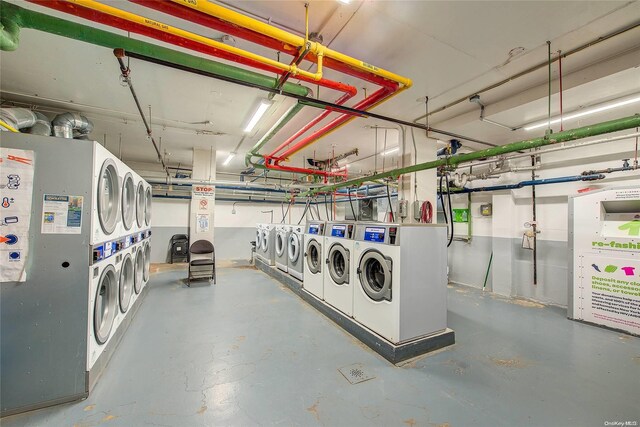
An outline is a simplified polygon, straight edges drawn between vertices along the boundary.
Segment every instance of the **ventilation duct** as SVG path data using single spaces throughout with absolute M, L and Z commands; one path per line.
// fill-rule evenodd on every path
M 2 108 L 0 111 L 0 118 L 5 122 L 11 126 L 16 129 L 23 129 L 32 127 L 37 122 L 38 118 L 34 112 L 28 109 L 24 108 Z
M 39 135 L 46 136 L 51 136 L 51 123 L 47 117 L 43 114 L 35 111 L 36 118 L 36 122 L 28 131 L 29 134 Z
M 82 114 L 68 112 L 57 115 L 52 122 L 54 136 L 70 139 L 74 138 L 83 139 L 87 139 L 86 137 L 93 129 L 93 123 Z

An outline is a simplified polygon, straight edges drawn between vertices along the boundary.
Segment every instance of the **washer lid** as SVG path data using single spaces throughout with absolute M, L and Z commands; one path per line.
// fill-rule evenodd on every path
M 338 243 L 334 243 L 329 249 L 326 261 L 328 265 L 328 271 L 333 282 L 338 285 L 347 284 L 349 283 L 349 273 L 350 253 L 351 252 Z
M 306 257 L 306 263 L 311 273 L 315 274 L 321 272 L 321 265 L 322 267 L 321 256 L 322 248 L 320 244 L 315 239 L 311 239 L 307 244 Z
M 276 253 L 278 257 L 282 257 L 284 253 L 286 235 L 282 232 L 278 232 L 276 236 Z
M 126 230 L 130 230 L 134 220 L 135 211 L 136 207 L 136 196 L 132 174 L 131 173 L 127 173 L 124 178 L 123 182 L 122 193 L 122 219 L 124 226 Z
M 119 293 L 119 303 L 121 312 L 126 313 L 129 307 L 134 285 L 134 272 L 133 263 L 130 254 L 126 254 L 123 261 L 120 274 Z
M 107 342 L 115 319 L 117 307 L 118 283 L 114 266 L 110 264 L 103 271 L 99 279 L 95 297 L 93 318 L 94 326 L 94 335 L 97 342 L 102 345 Z
M 300 256 L 300 243 L 299 234 L 291 233 L 289 237 L 288 248 L 288 253 L 289 261 L 293 263 L 297 262 Z
M 120 192 L 117 168 L 113 159 L 108 159 L 103 162 L 98 180 L 97 196 L 98 216 L 103 232 L 108 235 L 112 233 L 115 229 L 119 214 Z
M 376 250 L 371 249 L 364 252 L 360 259 L 359 265 L 357 271 L 362 288 L 367 295 L 374 301 L 382 301 L 384 300 L 391 301 L 392 293 L 392 260 Z

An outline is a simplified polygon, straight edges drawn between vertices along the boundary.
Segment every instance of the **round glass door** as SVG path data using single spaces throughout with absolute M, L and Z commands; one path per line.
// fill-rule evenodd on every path
M 131 173 L 127 173 L 123 181 L 122 194 L 122 219 L 124 226 L 126 230 L 130 230 L 133 223 L 135 213 L 135 209 L 136 205 L 135 198 L 136 197 L 133 179 Z
M 308 242 L 307 246 L 306 259 L 307 265 L 311 273 L 315 274 L 321 272 L 321 246 L 314 238 Z
M 262 233 L 262 238 L 261 243 L 262 251 L 266 253 L 268 250 L 268 239 L 269 231 L 270 230 L 264 229 Z
M 118 174 L 115 162 L 111 159 L 107 159 L 102 165 L 98 181 L 98 192 L 97 196 L 98 214 L 100 224 L 104 233 L 108 235 L 114 232 L 117 222 L 120 197 L 118 178 Z
M 145 222 L 146 226 L 150 225 L 151 216 L 152 192 L 150 187 L 148 187 L 145 192 Z
M 278 232 L 276 236 L 276 253 L 278 257 L 282 257 L 284 253 L 285 241 L 284 243 L 285 237 L 284 233 L 280 232 Z
M 298 234 L 293 233 L 289 235 L 288 250 L 289 261 L 293 263 L 297 263 L 300 253 L 300 242 Z
M 349 251 L 345 249 L 342 245 L 337 243 L 332 245 L 329 251 L 327 260 L 328 262 L 328 270 L 332 280 L 338 285 L 346 284 L 349 283 L 349 264 L 350 258 Z
M 143 278 L 145 282 L 149 280 L 150 266 L 150 260 L 151 250 L 149 242 L 145 242 L 144 247 L 144 261 Z
M 116 315 L 117 305 L 118 285 L 116 275 L 116 271 L 113 265 L 108 265 L 103 271 L 100 277 L 96 293 L 94 305 L 94 333 L 96 341 L 100 344 L 104 344 L 108 340 L 114 321 Z
M 139 182 L 137 186 L 136 193 L 136 220 L 138 227 L 142 228 L 144 225 L 144 220 L 145 212 L 144 214 L 145 202 L 145 197 L 144 188 L 142 182 Z
M 261 229 L 257 229 L 256 232 L 256 250 L 260 249 L 262 244 L 262 231 Z
M 135 269 L 134 290 L 136 294 L 140 293 L 142 289 L 143 279 L 144 261 L 143 257 L 144 257 L 142 248 L 139 248 L 136 252 L 135 259 L 135 263 L 134 267 Z
M 130 254 L 127 254 L 124 258 L 120 274 L 119 293 L 119 303 L 121 312 L 126 313 L 129 307 L 134 285 L 134 272 L 133 263 Z
M 365 293 L 374 301 L 382 301 L 384 300 L 391 301 L 391 294 L 392 278 L 391 274 L 392 262 L 389 258 L 384 257 L 379 251 L 373 250 L 368 250 L 362 256 L 359 263 L 358 273 L 361 286 Z

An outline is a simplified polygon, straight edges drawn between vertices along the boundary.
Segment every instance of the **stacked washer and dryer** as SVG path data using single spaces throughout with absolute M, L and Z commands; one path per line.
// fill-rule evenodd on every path
M 2 137 L 3 149 L 24 150 L 33 159 L 34 175 L 28 243 L 29 255 L 26 265 L 26 281 L 19 283 L 3 283 L 0 313 L 0 367 L 3 377 L 0 387 L 2 416 L 86 397 L 103 370 L 139 306 L 149 277 L 151 186 L 97 142 L 6 132 Z M 50 226 L 61 215 L 76 215 L 74 220 Z M 46 301 L 46 310 L 42 310 L 42 301 Z

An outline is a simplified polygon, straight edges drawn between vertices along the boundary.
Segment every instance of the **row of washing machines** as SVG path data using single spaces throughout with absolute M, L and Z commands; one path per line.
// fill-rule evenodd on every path
M 447 275 L 446 226 L 434 224 L 399 224 L 340 221 L 336 222 L 310 221 L 305 226 L 277 224 L 258 224 L 256 234 L 256 254 L 265 263 L 286 272 L 301 281 L 305 291 L 394 344 L 399 344 L 446 330 L 447 304 Z
M 151 186 L 134 171 L 98 143 L 94 143 L 94 184 L 96 205 L 93 211 L 91 246 L 89 303 L 87 367 L 89 372 L 103 353 L 136 302 L 147 283 L 150 275 L 151 233 L 150 227 L 152 195 Z
M 0 386 L 2 416 L 86 397 L 102 373 L 142 300 L 150 276 L 151 232 L 151 186 L 129 167 L 97 142 L 7 132 L 2 135 L 2 149 L 26 158 L 34 165 L 28 239 L 28 254 L 26 262 L 26 278 L 25 282 L 3 283 L 0 316 L 0 368 L 2 375 Z M 27 221 L 19 213 L 14 222 L 22 224 Z

